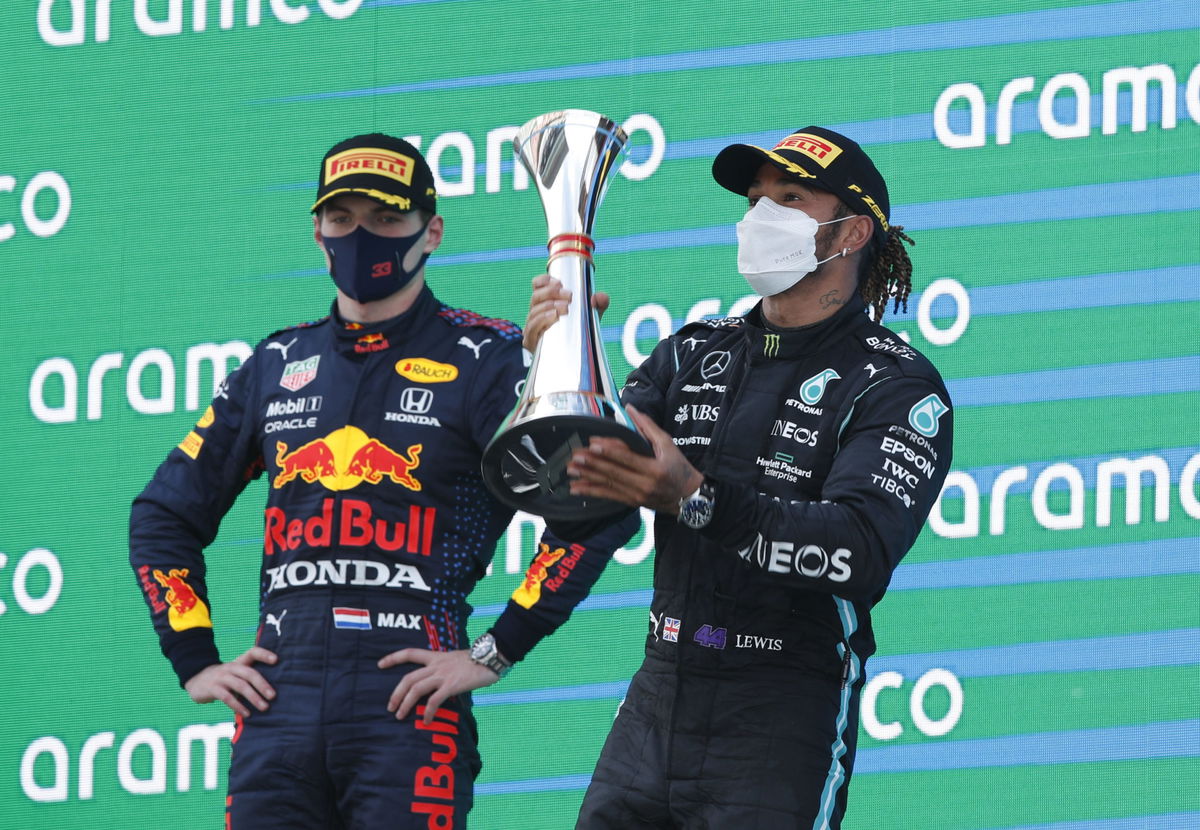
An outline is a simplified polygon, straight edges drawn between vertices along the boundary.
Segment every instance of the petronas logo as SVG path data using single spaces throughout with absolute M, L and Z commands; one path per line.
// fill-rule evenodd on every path
M 925 397 L 911 408 L 909 415 L 910 425 L 921 435 L 931 438 L 937 435 L 940 427 L 939 419 L 950 410 L 935 393 Z
M 823 396 L 827 384 L 831 381 L 840 379 L 840 375 L 831 368 L 827 368 L 805 381 L 800 388 L 801 400 L 809 406 L 819 403 Z
M 764 334 L 763 355 L 768 358 L 773 358 L 778 356 L 780 341 L 780 335 L 776 334 Z

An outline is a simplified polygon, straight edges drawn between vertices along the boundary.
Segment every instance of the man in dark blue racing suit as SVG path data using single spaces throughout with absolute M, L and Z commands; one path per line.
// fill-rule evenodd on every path
M 480 765 L 469 691 L 494 682 L 567 617 L 598 577 L 613 550 L 629 536 L 630 525 L 578 543 L 546 535 L 524 582 L 491 629 L 470 644 L 467 596 L 486 569 L 513 511 L 494 501 L 481 482 L 480 453 L 514 404 L 526 370 L 518 327 L 441 304 L 424 284 L 424 262 L 443 238 L 432 173 L 418 151 L 405 141 L 374 133 L 340 142 L 323 159 L 313 228 L 338 289 L 329 317 L 274 333 L 222 386 L 208 409 L 134 502 L 131 519 L 131 558 L 167 658 L 196 702 L 223 701 L 238 714 L 227 805 L 227 828 L 462 828 Z M 254 646 L 233 661 L 222 662 L 214 642 L 203 550 L 215 538 L 220 521 L 249 481 L 266 478 L 260 629 Z
M 692 323 L 662 342 L 629 379 L 621 396 L 656 453 L 652 462 L 614 439 L 593 439 L 569 464 L 573 492 L 656 509 L 654 589 L 645 661 L 632 681 L 581 807 L 578 828 L 837 828 L 842 820 L 855 751 L 858 704 L 866 659 L 876 650 L 870 614 L 926 520 L 951 462 L 952 420 L 949 397 L 937 371 L 921 354 L 865 314 L 869 302 L 878 321 L 888 300 L 908 297 L 910 267 L 901 229 L 890 225 L 887 187 L 872 162 L 855 142 L 832 131 L 809 126 L 769 149 L 736 144 L 719 153 L 712 169 L 718 184 L 749 199 L 750 209 L 738 226 L 738 269 L 763 300 L 743 317 Z M 532 344 L 564 296 L 560 286 L 544 276 L 537 278 L 526 335 Z

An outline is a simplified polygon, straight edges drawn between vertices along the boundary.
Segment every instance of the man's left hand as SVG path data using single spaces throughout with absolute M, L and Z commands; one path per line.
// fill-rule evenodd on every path
M 605 498 L 632 506 L 643 506 L 672 515 L 678 515 L 680 500 L 694 492 L 704 480 L 702 475 L 686 458 L 674 443 L 671 437 L 650 418 L 632 406 L 626 406 L 627 411 L 643 436 L 651 445 L 655 456 L 649 458 L 634 451 L 622 440 L 609 437 L 592 437 L 587 446 L 575 451 L 566 470 L 571 479 L 570 491 L 573 495 Z
M 427 697 L 423 719 L 426 724 L 432 723 L 437 709 L 451 696 L 490 685 L 499 679 L 496 673 L 471 659 L 467 650 L 437 651 L 414 648 L 407 648 L 389 654 L 378 661 L 378 668 L 383 669 L 406 663 L 418 663 L 422 666 L 405 675 L 392 693 L 387 704 L 388 711 L 393 712 L 398 720 L 402 720 L 413 710 L 420 699 Z

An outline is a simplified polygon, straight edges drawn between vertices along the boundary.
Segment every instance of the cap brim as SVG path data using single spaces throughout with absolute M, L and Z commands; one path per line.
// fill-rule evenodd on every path
M 349 187 L 333 190 L 321 196 L 310 208 L 310 212 L 314 212 L 324 203 L 341 195 L 352 194 L 360 195 L 374 200 L 403 212 L 407 212 L 419 208 L 431 209 L 427 206 L 417 204 L 410 198 L 388 194 L 373 188 L 362 188 Z M 432 209 L 435 213 L 437 209 Z
M 756 146 L 743 144 L 733 144 L 721 150 L 714 159 L 712 167 L 712 174 L 715 181 L 724 188 L 739 195 L 746 195 L 750 186 L 760 166 L 769 159 L 765 150 Z
M 772 151 L 752 145 L 736 144 L 727 147 L 718 153 L 714 160 L 712 170 L 714 180 L 724 188 L 740 195 L 746 195 L 762 164 L 769 163 L 781 171 L 804 181 L 821 189 L 827 189 L 816 173 Z

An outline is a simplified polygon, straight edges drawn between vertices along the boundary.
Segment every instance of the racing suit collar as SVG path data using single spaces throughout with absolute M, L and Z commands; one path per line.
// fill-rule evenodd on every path
M 357 323 L 346 321 L 338 311 L 336 299 L 332 304 L 330 318 L 335 324 L 334 329 L 340 349 L 360 354 L 383 350 L 407 341 L 420 329 L 421 323 L 432 318 L 437 311 L 438 303 L 429 287 L 425 284 L 410 307 L 403 313 L 387 320 L 371 323 Z
M 812 325 L 794 329 L 776 329 L 768 327 L 762 315 L 762 301 L 755 305 L 745 316 L 744 336 L 748 339 L 750 360 L 755 363 L 781 359 L 785 360 L 809 355 L 826 348 L 832 343 L 850 333 L 858 323 L 870 322 L 865 313 L 865 304 L 857 292 L 847 304 L 832 316 Z

